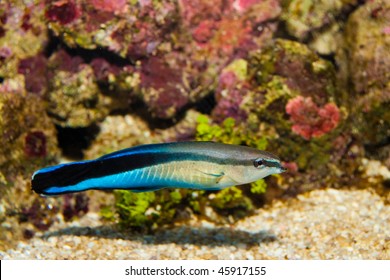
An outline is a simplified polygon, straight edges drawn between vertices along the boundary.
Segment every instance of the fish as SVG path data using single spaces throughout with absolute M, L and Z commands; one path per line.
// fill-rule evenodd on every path
M 190 141 L 139 145 L 111 153 L 96 159 L 67 163 L 46 167 L 35 172 L 32 176 L 31 182 L 32 190 L 38 194 L 45 196 L 51 196 L 90 190 L 103 190 L 124 189 L 136 192 L 154 191 L 165 188 L 183 188 L 203 190 L 219 190 L 236 185 L 247 184 L 263 178 L 272 174 L 277 174 L 286 171 L 279 158 L 272 153 L 245 146 L 203 141 Z

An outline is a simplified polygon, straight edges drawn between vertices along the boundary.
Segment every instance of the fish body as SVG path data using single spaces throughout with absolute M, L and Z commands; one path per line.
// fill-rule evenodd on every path
M 205 190 L 217 190 L 236 185 L 246 184 L 276 173 L 280 173 L 285 170 L 276 156 L 268 152 L 248 147 L 210 142 L 174 142 L 167 143 L 143 145 L 118 151 L 93 160 L 68 163 L 44 168 L 35 172 L 32 177 L 32 189 L 39 194 L 48 195 L 55 195 L 95 189 L 107 190 L 114 189 L 127 189 L 136 192 L 151 191 L 169 187 L 198 189 Z

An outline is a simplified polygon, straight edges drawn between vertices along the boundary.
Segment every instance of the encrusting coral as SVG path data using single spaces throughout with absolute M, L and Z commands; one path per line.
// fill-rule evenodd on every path
M 340 117 L 340 113 L 338 107 L 332 103 L 329 103 L 320 108 L 312 101 L 311 97 L 304 98 L 301 96 L 292 99 L 287 103 L 286 108 L 286 112 L 291 116 L 291 120 L 293 124 L 292 128 L 293 132 L 297 133 L 307 140 L 309 140 L 313 137 L 319 137 L 327 133 L 336 127 L 339 121 Z

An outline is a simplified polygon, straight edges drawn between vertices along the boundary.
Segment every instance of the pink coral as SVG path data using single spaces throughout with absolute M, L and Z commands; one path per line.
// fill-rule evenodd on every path
M 390 26 L 386 26 L 388 27 L 383 28 L 383 33 L 386 35 L 390 35 Z
M 127 7 L 127 1 L 125 0 L 89 0 L 94 7 L 98 10 L 114 13 L 121 13 L 126 11 Z
M 4 36 L 5 36 L 5 30 L 1 25 L 0 27 L 0 38 Z
M 301 96 L 292 99 L 287 103 L 286 108 L 286 112 L 291 116 L 291 120 L 293 124 L 292 131 L 302 136 L 304 139 L 309 140 L 313 137 L 319 137 L 329 132 L 336 127 L 339 121 L 340 117 L 339 109 L 336 105 L 329 103 L 324 106 L 320 108 L 312 101 L 311 97 L 305 98 Z
M 265 22 L 278 16 L 281 10 L 278 1 L 274 0 L 236 0 L 238 1 L 231 0 L 225 1 L 219 0 L 215 1 L 199 0 L 192 1 L 186 0 L 182 0 L 178 2 L 181 9 L 181 16 L 183 20 L 184 26 L 190 29 L 194 40 L 197 44 L 198 49 L 203 53 L 210 57 L 229 57 L 232 55 L 241 56 L 245 55 L 249 51 L 258 48 L 267 37 L 272 33 L 273 27 Z M 271 29 L 264 28 L 269 26 Z
M 283 162 L 283 167 L 287 168 L 290 173 L 294 173 L 298 172 L 298 170 L 299 168 L 297 163 L 295 162 Z
M 208 20 L 206 20 L 202 22 L 193 30 L 192 35 L 195 40 L 196 41 L 200 43 L 204 43 L 208 41 L 213 35 L 213 30 L 215 29 L 216 25 L 214 21 Z
M 93 69 L 97 81 L 102 82 L 108 82 L 109 80 L 109 75 L 112 74 L 116 76 L 120 73 L 120 69 L 118 66 L 110 64 L 108 61 L 103 58 L 94 58 L 90 63 L 90 64 Z
M 225 118 L 231 117 L 240 122 L 246 119 L 247 115 L 240 107 L 244 97 L 247 92 L 245 85 L 240 82 L 234 72 L 230 71 L 226 71 L 221 74 L 219 78 L 219 82 L 218 87 L 216 93 L 216 98 L 217 104 L 212 113 L 213 119 L 218 122 L 222 122 Z
M 246 92 L 241 91 L 236 89 L 232 89 L 226 96 L 220 98 L 217 104 L 212 113 L 213 119 L 218 122 L 221 122 L 227 118 L 230 117 L 234 118 L 236 121 L 241 122 L 247 118 L 247 114 L 242 110 L 241 110 L 240 106 L 243 100 L 243 98 Z
M 252 28 L 250 25 L 249 21 L 245 21 L 240 18 L 234 19 L 227 19 L 229 18 L 221 20 L 218 31 L 217 33 L 216 31 L 213 42 L 209 47 L 216 50 L 216 51 L 225 56 L 233 55 L 234 51 L 239 49 L 244 52 L 252 49 L 256 46 L 252 40 L 253 39 L 251 34 Z
M 47 143 L 46 137 L 44 133 L 40 131 L 33 131 L 35 132 L 30 132 L 25 138 L 25 154 L 30 157 L 42 157 L 46 156 L 47 151 L 46 150 L 46 141 Z
M 28 31 L 29 30 L 33 27 L 30 21 L 31 20 L 31 16 L 29 12 L 31 12 L 27 8 L 23 16 L 22 21 L 21 27 L 24 31 Z
M 62 49 L 60 49 L 60 50 L 53 54 L 50 59 L 53 66 L 59 70 L 70 72 L 78 72 L 80 67 L 84 64 L 84 59 L 80 56 L 73 56 L 69 54 L 66 50 Z
M 11 57 L 11 56 L 13 53 L 11 49 L 7 47 L 1 47 L 0 50 L 0 61 L 5 59 Z
M 179 0 L 178 2 L 181 12 L 181 16 L 185 25 L 194 26 L 205 20 L 217 21 L 223 17 L 224 9 L 226 9 L 228 5 L 224 5 L 223 0 L 217 0 L 213 1 L 205 0 Z
M 128 55 L 134 59 L 138 59 L 146 57 L 152 53 L 155 50 L 159 43 L 158 34 L 158 30 L 156 30 L 153 24 L 146 22 L 139 21 L 134 24 L 137 32 L 132 35 L 133 37 L 132 43 L 128 47 Z M 119 38 L 124 35 L 120 33 L 115 33 L 113 38 Z
M 42 55 L 36 55 L 38 56 L 30 57 L 20 60 L 18 67 L 18 73 L 25 75 L 25 86 L 27 91 L 38 94 L 43 96 L 44 93 L 47 87 L 48 76 L 47 69 L 47 59 Z
M 256 4 L 262 1 L 260 0 L 235 0 L 233 3 L 233 8 L 237 10 L 238 11 L 244 11 L 246 10 L 255 4 Z
M 76 217 L 80 217 L 84 214 L 88 213 L 89 209 L 89 197 L 84 194 L 80 193 L 75 195 L 69 194 L 65 195 L 64 198 L 64 203 L 62 213 L 66 221 L 70 221 L 72 218 Z
M 144 92 L 144 100 L 148 107 L 153 113 L 154 116 L 160 118 L 171 118 L 176 112 L 180 111 L 183 107 L 189 103 L 189 98 L 183 91 L 182 78 L 182 74 L 180 70 L 173 67 L 164 62 L 162 59 L 152 57 L 142 65 L 141 74 L 141 87 Z
M 81 9 L 76 3 L 74 0 L 58 0 L 60 1 L 56 1 L 52 2 L 46 12 L 46 16 L 49 20 L 59 22 L 59 23 L 64 25 L 68 24 L 72 22 L 81 16 Z
M 234 88 L 234 87 L 237 83 L 237 77 L 235 73 L 231 71 L 226 71 L 222 73 L 219 78 L 218 91 L 219 91 L 225 88 Z

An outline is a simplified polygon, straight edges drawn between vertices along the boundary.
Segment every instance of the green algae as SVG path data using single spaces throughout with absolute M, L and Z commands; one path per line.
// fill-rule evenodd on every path
M 125 190 L 120 190 L 114 191 L 115 195 L 115 210 L 107 206 L 101 214 L 105 219 L 110 221 L 117 220 L 122 228 L 131 228 L 148 231 L 164 225 L 169 225 L 177 221 L 183 219 L 179 216 L 187 217 L 188 209 L 192 209 L 196 213 L 201 213 L 205 202 L 205 197 L 201 196 L 199 191 L 194 191 L 183 189 L 165 189 L 153 192 L 136 193 Z
M 253 204 L 250 198 L 244 195 L 243 191 L 237 187 L 232 187 L 221 190 L 215 196 L 215 198 L 211 201 L 211 205 L 217 210 L 225 212 L 230 212 L 234 211 L 235 216 L 242 217 L 254 208 Z
M 261 51 L 255 52 L 249 57 L 248 67 L 249 77 L 253 77 L 256 86 L 261 86 L 262 88 L 282 91 L 293 97 L 290 91 L 296 91 L 296 94 L 307 95 L 312 95 L 315 100 L 320 104 L 328 102 L 329 98 L 333 98 L 336 93 L 336 80 L 335 69 L 331 63 L 321 58 L 305 45 L 297 42 L 281 39 L 276 39 L 273 45 L 266 48 Z
M 275 102 L 279 102 L 283 101 L 285 102 L 289 99 L 298 95 L 297 91 L 292 90 L 287 86 L 285 78 L 278 76 L 274 76 L 263 86 L 258 88 L 259 91 L 265 91 L 265 101 L 259 105 L 257 110 L 259 114 L 264 114 L 269 106 Z
M 292 35 L 301 40 L 307 37 L 309 33 L 337 20 L 337 16 L 341 14 L 350 7 L 358 4 L 358 0 L 344 0 L 326 1 L 304 0 L 282 0 L 283 9 L 282 18 L 286 23 L 287 30 Z
M 110 206 L 103 206 L 102 208 L 101 206 L 99 213 L 102 218 L 107 221 L 111 222 L 115 222 L 116 220 L 115 210 Z
M 121 190 L 116 190 L 115 195 L 116 202 L 115 204 L 118 215 L 122 225 L 133 227 L 141 227 L 150 224 L 152 222 L 150 217 L 145 214 L 146 211 L 156 199 L 155 192 L 135 193 L 129 191 Z
M 257 180 L 256 182 L 252 183 L 251 184 L 250 192 L 254 194 L 262 194 L 266 192 L 267 185 L 265 181 L 265 180 L 261 179 L 263 180 Z
M 247 70 L 248 66 L 248 62 L 246 60 L 242 59 L 236 59 L 225 68 L 224 68 L 223 72 L 227 72 L 229 71 L 233 72 L 240 81 L 244 81 L 247 77 L 248 72 Z
M 199 115 L 197 119 L 198 124 L 196 128 L 196 141 L 214 141 L 223 143 L 228 144 L 241 145 L 245 145 L 256 148 L 261 150 L 265 150 L 268 144 L 267 139 L 256 134 L 252 130 L 248 129 L 244 124 L 236 125 L 236 121 L 232 118 L 226 118 L 221 125 L 211 123 L 211 119 L 205 115 Z

